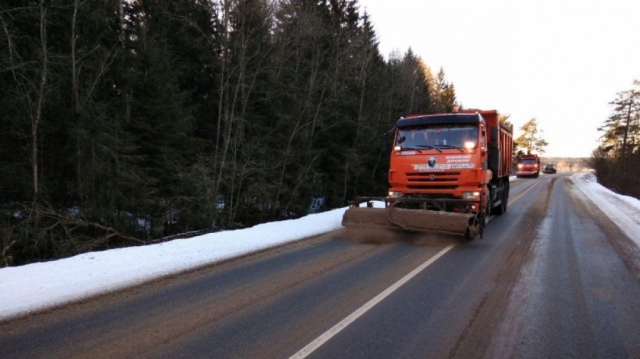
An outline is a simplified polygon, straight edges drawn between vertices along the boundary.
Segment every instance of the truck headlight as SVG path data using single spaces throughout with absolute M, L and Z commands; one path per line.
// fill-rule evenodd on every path
M 462 194 L 462 198 L 465 199 L 470 199 L 479 198 L 480 196 L 480 192 L 463 192 Z
M 391 198 L 401 198 L 402 196 L 402 192 L 398 192 L 390 191 L 389 190 L 388 195 Z

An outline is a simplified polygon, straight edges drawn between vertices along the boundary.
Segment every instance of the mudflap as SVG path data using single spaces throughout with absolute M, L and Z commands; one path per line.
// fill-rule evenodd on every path
M 482 223 L 476 214 L 470 213 L 462 213 L 417 209 L 409 209 L 394 207 L 380 208 L 358 207 L 351 207 L 345 213 L 341 224 L 345 227 L 350 228 L 358 227 L 369 228 L 402 229 L 408 231 L 428 232 L 445 233 L 463 236 L 469 240 L 474 238 L 482 229 Z

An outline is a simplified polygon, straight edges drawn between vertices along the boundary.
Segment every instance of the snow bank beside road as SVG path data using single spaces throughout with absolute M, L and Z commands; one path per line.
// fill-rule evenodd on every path
M 298 219 L 267 223 L 240 230 L 219 232 L 191 238 L 145 246 L 116 249 L 98 252 L 91 252 L 60 260 L 0 269 L 0 319 L 119 289 L 171 274 L 236 257 L 340 228 L 345 208 L 306 216 Z M 382 202 L 376 202 L 375 207 L 383 206 Z
M 0 269 L 0 319 L 126 287 L 164 276 L 228 259 L 337 229 L 341 227 L 341 220 L 346 208 L 307 216 L 299 219 L 268 223 L 241 230 L 221 232 L 147 246 L 116 249 L 99 252 L 92 252 L 61 260 Z M 640 200 L 631 197 L 619 195 L 599 185 L 593 174 L 580 173 L 570 176 L 577 187 L 597 205 L 640 247 Z M 375 207 L 384 206 L 379 201 Z
M 591 173 L 578 173 L 571 176 L 571 178 L 581 191 L 592 201 L 615 223 L 619 226 L 626 235 L 630 238 L 640 247 L 640 200 L 632 197 L 618 194 L 597 183 L 597 179 L 595 175 Z

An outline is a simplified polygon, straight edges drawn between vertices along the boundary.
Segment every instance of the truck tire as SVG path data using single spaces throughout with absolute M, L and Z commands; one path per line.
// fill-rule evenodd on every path
M 508 187 L 504 184 L 501 187 L 500 195 L 499 197 L 501 204 L 493 209 L 493 213 L 496 215 L 502 215 L 506 210 L 506 201 L 507 201 L 505 193 L 506 193 Z
M 504 209 L 503 213 L 507 211 L 509 199 L 509 197 L 510 183 L 508 177 L 504 183 L 503 197 L 504 199 Z
M 472 237 L 470 234 L 469 229 L 466 229 L 464 236 L 464 240 L 467 242 L 469 242 L 473 240 L 474 240 L 475 236 Z
M 483 226 L 485 226 L 488 224 L 490 215 L 492 211 L 491 192 L 492 191 L 488 190 L 487 199 L 487 203 L 484 214 L 483 215 Z

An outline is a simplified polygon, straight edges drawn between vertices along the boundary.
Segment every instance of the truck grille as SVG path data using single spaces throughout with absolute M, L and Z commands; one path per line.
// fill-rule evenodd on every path
M 407 188 L 412 189 L 433 190 L 454 190 L 458 187 L 454 185 L 453 186 L 447 185 L 408 185 Z
M 410 189 L 435 190 L 453 190 L 457 188 L 456 184 L 460 176 L 461 172 L 434 172 L 432 173 L 418 172 L 406 173 L 406 176 L 409 183 L 407 187 Z M 434 176 L 432 181 L 429 176 Z

